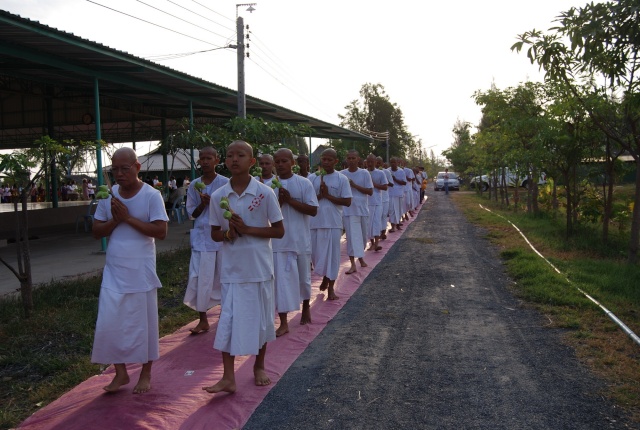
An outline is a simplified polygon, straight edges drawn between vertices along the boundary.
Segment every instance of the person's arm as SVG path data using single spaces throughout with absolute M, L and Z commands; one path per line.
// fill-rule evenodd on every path
M 279 202 L 281 206 L 285 204 L 289 204 L 293 209 L 303 214 L 312 216 L 316 216 L 318 208 L 317 206 L 310 205 L 296 200 L 291 197 L 289 192 L 284 188 L 279 188 L 278 195 Z
M 202 213 L 210 204 L 210 197 L 208 194 L 204 193 L 199 195 L 200 200 L 201 200 L 199 205 L 195 207 L 195 208 L 190 215 L 194 218 L 198 218 Z
M 388 189 L 388 185 L 386 183 L 384 184 L 380 184 L 374 183 L 373 186 L 377 189 L 382 190 L 386 190 Z M 386 182 L 386 177 L 385 180 Z
M 350 186 L 356 190 L 364 194 L 371 196 L 373 193 L 373 189 L 371 188 L 366 188 L 361 186 L 357 184 L 352 180 L 350 178 L 349 182 Z
M 127 207 L 121 201 L 114 197 L 111 197 L 111 207 L 112 217 L 110 220 L 96 223 L 95 228 L 93 230 L 94 237 L 99 238 L 111 235 L 114 229 L 121 223 L 126 223 L 143 235 L 162 240 L 166 237 L 167 231 L 167 222 L 163 220 L 156 220 L 149 222 L 142 221 L 130 215 Z
M 395 182 L 400 185 L 406 185 L 407 183 L 407 182 L 396 178 L 393 174 L 392 177 L 394 181 Z
M 229 221 L 229 231 L 224 233 L 233 240 L 237 237 L 239 233 L 243 235 L 250 235 L 263 238 L 282 238 L 285 232 L 283 222 L 279 221 L 272 223 L 271 226 L 261 227 L 255 227 L 246 225 L 243 220 L 238 214 L 234 213 L 232 217 Z M 212 232 L 212 239 L 213 237 L 213 230 Z

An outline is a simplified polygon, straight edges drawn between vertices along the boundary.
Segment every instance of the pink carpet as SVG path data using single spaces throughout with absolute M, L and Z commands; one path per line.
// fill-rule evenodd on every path
M 312 324 L 300 326 L 300 313 L 290 313 L 289 333 L 268 344 L 265 368 L 273 383 L 265 387 L 255 387 L 253 380 L 253 357 L 236 357 L 236 370 L 237 392 L 231 395 L 226 393 L 210 394 L 200 388 L 218 382 L 222 375 L 221 354 L 212 348 L 220 307 L 216 307 L 209 312 L 211 330 L 207 333 L 195 336 L 189 334 L 188 328 L 196 325 L 195 321 L 160 340 L 161 358 L 153 364 L 152 376 L 153 387 L 150 392 L 138 395 L 131 394 L 138 377 L 140 366 L 128 366 L 132 382 L 115 393 L 106 393 L 101 389 L 113 379 L 113 367 L 109 367 L 104 373 L 90 378 L 34 414 L 20 425 L 20 429 L 84 430 L 89 429 L 237 429 L 242 427 L 269 391 L 297 358 L 345 304 L 364 280 L 404 231 L 387 234 L 388 239 L 381 242 L 383 250 L 378 252 L 369 251 L 365 253 L 366 268 L 358 267 L 358 272 L 350 275 L 343 274 L 349 267 L 344 238 L 342 244 L 343 263 L 335 286 L 339 301 L 325 301 L 326 294 L 318 290 L 321 279 L 312 275 Z

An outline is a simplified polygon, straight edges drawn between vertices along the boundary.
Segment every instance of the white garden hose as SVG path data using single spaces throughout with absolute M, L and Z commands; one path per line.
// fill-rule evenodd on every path
M 591 301 L 603 310 L 607 316 L 623 330 L 636 344 L 640 345 L 640 338 L 622 321 L 612 312 L 595 299 L 580 288 L 571 283 L 571 281 L 563 274 L 546 258 L 539 252 L 535 248 L 530 242 L 525 235 L 521 232 L 519 228 L 506 218 L 499 214 L 492 212 L 490 209 L 486 208 L 480 204 L 479 206 L 483 209 L 502 218 L 512 225 L 524 239 L 534 252 L 555 270 L 558 274 L 563 275 L 568 283 L 573 286 Z

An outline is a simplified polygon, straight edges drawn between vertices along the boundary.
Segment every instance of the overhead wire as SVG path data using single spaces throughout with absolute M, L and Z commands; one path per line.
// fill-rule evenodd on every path
M 219 48 L 220 46 L 210 42 L 198 38 L 166 27 L 152 22 L 113 8 L 107 6 L 99 3 L 93 0 L 85 0 L 88 2 L 104 8 L 126 16 L 143 22 L 163 29 L 197 41 L 210 45 L 214 46 Z
M 161 9 L 155 6 L 153 6 L 141 0 L 136 0 L 137 2 L 142 4 L 153 9 L 170 16 L 171 17 L 183 22 L 215 35 L 219 37 L 226 38 L 226 37 L 199 25 L 193 23 Z
M 212 23 L 220 26 L 228 30 L 235 32 L 235 28 L 226 27 L 226 26 L 208 18 L 190 9 L 171 0 L 165 0 L 168 2 L 174 4 L 174 5 L 187 11 L 208 21 Z M 205 7 L 206 6 L 200 5 L 213 12 L 215 12 L 210 9 Z M 195 2 L 198 4 L 200 3 Z
M 274 79 L 293 94 L 315 109 L 328 117 L 332 117 L 336 114 L 329 114 L 325 109 L 301 94 L 299 90 L 304 88 L 303 84 L 299 84 L 294 75 L 289 72 L 287 67 L 283 65 L 281 59 L 279 62 L 272 59 L 265 50 L 262 49 L 260 43 L 257 44 L 253 41 L 251 41 L 253 47 L 257 47 L 262 53 L 264 53 L 268 60 L 276 66 L 282 72 L 276 72 L 274 67 L 270 66 L 271 69 L 277 74 L 282 74 L 287 75 L 285 78 L 292 82 L 297 89 L 293 88 L 275 76 L 250 57 L 248 58 L 267 73 Z M 266 62 L 263 58 L 252 50 L 252 53 L 257 57 Z M 255 36 L 255 33 L 251 32 L 251 36 Z M 262 40 L 256 36 L 256 40 Z M 268 50 L 268 49 L 265 45 L 265 49 Z M 274 54 L 275 57 L 278 57 Z
M 229 47 L 236 35 L 235 30 L 217 22 L 172 0 L 166 1 L 201 18 L 234 32 L 232 36 L 224 36 L 145 2 L 141 0 L 135 1 L 173 18 L 219 37 L 225 38 L 225 42 L 222 46 L 153 22 L 91 0 L 85 1 L 128 17 L 199 42 L 215 47 L 214 48 L 180 53 L 158 55 L 145 57 L 147 59 L 157 61 L 166 61 L 209 52 Z M 252 32 L 249 33 L 256 38 L 257 43 L 251 40 L 253 47 L 262 53 L 264 57 L 253 50 L 254 58 L 249 57 L 249 60 L 283 87 L 312 107 L 328 117 L 335 116 L 301 94 L 302 93 L 283 81 L 286 80 L 303 90 L 305 86 L 298 84 L 294 76 L 273 51 L 269 49 L 266 43 L 263 44 L 261 39 Z M 210 12 L 220 16 L 232 22 L 234 20 L 210 8 L 198 1 L 190 0 L 194 3 Z

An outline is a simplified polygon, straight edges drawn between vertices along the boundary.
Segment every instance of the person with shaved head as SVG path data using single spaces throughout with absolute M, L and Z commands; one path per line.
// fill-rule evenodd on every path
M 351 205 L 352 193 L 348 178 L 337 171 L 335 167 L 339 161 L 337 153 L 334 149 L 329 148 L 324 150 L 321 155 L 321 170 L 309 176 L 309 179 L 313 185 L 319 204 L 318 215 L 311 219 L 312 260 L 314 268 L 314 272 L 323 277 L 320 286 L 320 291 L 327 291 L 327 300 L 335 300 L 339 298 L 335 292 L 335 282 L 337 278 L 340 264 L 340 240 L 343 228 L 342 212 L 344 207 Z
M 111 383 L 102 388 L 108 392 L 113 392 L 130 382 L 126 363 L 142 363 L 141 373 L 132 393 L 145 393 L 151 389 L 151 369 L 153 361 L 159 359 L 159 338 L 157 292 L 161 284 L 156 272 L 156 239 L 162 240 L 166 237 L 168 218 L 160 192 L 137 178 L 141 167 L 132 148 L 120 148 L 113 154 L 111 171 L 117 184 L 113 186 L 110 197 L 100 200 L 96 210 L 92 232 L 95 238 L 110 237 L 100 292 L 98 311 L 91 362 L 105 364 L 114 364 L 115 375 Z

